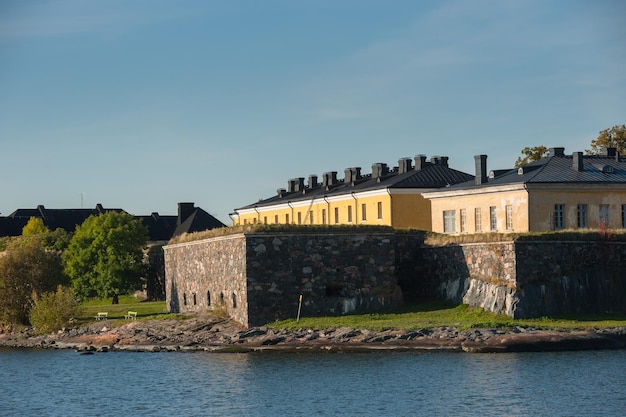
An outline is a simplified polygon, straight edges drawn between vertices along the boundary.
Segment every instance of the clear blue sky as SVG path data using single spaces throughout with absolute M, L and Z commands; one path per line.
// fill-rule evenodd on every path
M 99 203 L 135 214 L 175 214 L 179 201 L 192 201 L 229 225 L 232 210 L 275 194 L 276 188 L 286 188 L 287 179 L 336 170 L 341 178 L 346 167 L 361 166 L 367 174 L 375 161 L 397 166 L 397 159 L 418 154 L 450 156 L 450 166 L 473 174 L 473 154 L 489 154 L 488 169 L 510 168 L 524 146 L 564 146 L 567 153 L 585 149 L 600 130 L 626 122 L 626 1 L 566 1 L 399 1 L 341 0 L 263 1 L 66 0 L 48 1 L 1 0 L 0 9 L 0 214 L 6 216 L 16 209 L 44 205 L 49 208 L 75 208 Z

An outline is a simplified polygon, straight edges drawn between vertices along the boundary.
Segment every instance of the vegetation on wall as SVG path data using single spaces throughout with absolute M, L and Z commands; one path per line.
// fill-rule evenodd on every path
M 567 230 L 543 232 L 513 233 L 488 233 L 457 235 L 440 234 L 432 232 L 426 232 L 425 240 L 425 244 L 431 246 L 440 246 L 473 243 L 504 242 L 519 241 L 613 241 L 626 242 L 626 230 L 622 229 L 612 230 Z

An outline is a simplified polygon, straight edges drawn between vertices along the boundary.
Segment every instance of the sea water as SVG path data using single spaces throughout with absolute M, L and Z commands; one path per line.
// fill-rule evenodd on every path
M 156 353 L 112 352 L 87 355 L 68 350 L 30 350 L 0 349 L 0 416 L 344 416 L 626 416 L 626 350 L 546 353 L 475 354 L 443 352 L 300 353 L 296 352 L 231 353 L 183 352 Z

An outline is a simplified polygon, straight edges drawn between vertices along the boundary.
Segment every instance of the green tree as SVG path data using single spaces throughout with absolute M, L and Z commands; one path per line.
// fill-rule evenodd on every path
M 33 296 L 33 305 L 29 313 L 30 321 L 38 334 L 43 334 L 58 330 L 71 324 L 72 319 L 79 315 L 81 309 L 79 300 L 76 297 L 71 287 L 66 287 L 59 285 L 56 291 L 46 292 L 39 296 L 36 292 Z
M 591 149 L 584 151 L 589 155 L 597 155 L 603 153 L 606 148 L 616 148 L 618 152 L 622 155 L 626 154 L 626 125 L 616 125 L 611 128 L 600 131 L 598 137 L 591 141 Z
M 36 217 L 31 217 L 23 228 L 22 231 L 22 236 L 42 235 L 50 232 L 48 228 L 44 225 L 43 219 Z
M 33 235 L 32 237 L 16 239 L 9 244 L 6 250 L 0 258 L 0 321 L 9 324 L 28 324 L 28 317 L 33 301 L 33 293 L 51 291 L 59 284 L 67 282 L 63 274 L 61 261 L 58 253 L 44 248 L 39 237 Z
M 118 295 L 141 288 L 142 280 L 145 270 L 143 249 L 147 242 L 147 229 L 140 221 L 125 213 L 108 212 L 104 214 L 87 218 L 76 230 L 67 249 L 63 254 L 63 261 L 65 272 L 71 279 L 75 292 L 79 297 L 84 298 L 95 295 L 100 298 L 112 297 L 115 304 Z
M 523 148 L 521 152 L 523 156 L 518 157 L 515 163 L 515 167 L 518 168 L 530 164 L 539 160 L 546 156 L 547 151 L 547 147 L 540 145 L 541 146 L 527 147 Z

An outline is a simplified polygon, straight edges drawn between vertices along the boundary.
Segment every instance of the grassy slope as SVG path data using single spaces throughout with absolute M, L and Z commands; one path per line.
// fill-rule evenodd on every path
M 581 329 L 626 327 L 626 315 L 572 315 L 560 317 L 514 320 L 510 317 L 486 312 L 479 308 L 471 308 L 465 305 L 455 306 L 442 302 L 430 302 L 412 306 L 393 313 L 377 313 L 316 317 L 302 317 L 299 322 L 293 319 L 268 324 L 269 327 L 293 329 L 304 328 L 314 328 L 318 329 L 346 327 L 378 331 L 388 329 L 415 330 L 427 328 L 455 326 L 462 329 L 477 328 L 503 328 L 515 326 L 545 329 Z M 109 313 L 109 319 L 122 321 L 129 310 L 138 312 L 138 319 L 160 319 L 184 317 L 180 315 L 167 313 L 165 302 L 161 301 L 151 302 L 142 302 L 131 296 L 121 296 L 118 305 L 112 305 L 110 300 L 91 300 L 83 304 L 83 310 L 79 320 L 81 324 L 95 321 L 96 312 L 105 311 Z

